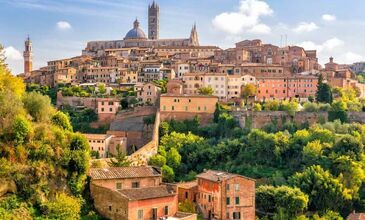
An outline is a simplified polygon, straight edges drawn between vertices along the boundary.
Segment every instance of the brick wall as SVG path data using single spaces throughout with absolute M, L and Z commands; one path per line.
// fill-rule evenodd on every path
M 297 112 L 294 116 L 290 116 L 287 112 L 279 111 L 264 111 L 260 112 L 242 111 L 237 112 L 233 112 L 234 117 L 239 121 L 241 127 L 247 127 L 260 129 L 269 124 L 273 122 L 277 123 L 277 127 L 281 127 L 284 122 L 292 121 L 299 125 L 303 123 L 309 123 L 309 125 L 316 123 L 328 122 L 328 112 Z M 365 124 L 365 112 L 347 112 L 348 120 L 351 123 L 355 122 Z

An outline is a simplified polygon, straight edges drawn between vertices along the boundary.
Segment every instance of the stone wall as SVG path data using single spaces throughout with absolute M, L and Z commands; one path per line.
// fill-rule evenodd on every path
M 161 112 L 161 121 L 168 121 L 173 119 L 179 121 L 187 119 L 194 119 L 194 117 L 198 116 L 200 119 L 201 124 L 205 125 L 212 121 L 214 115 L 210 113 L 198 113 L 180 112 Z
M 127 220 L 128 218 L 128 214 L 129 213 L 124 210 L 128 210 L 128 199 L 125 198 L 118 193 L 113 190 L 92 184 L 90 186 L 91 195 L 94 201 L 94 206 L 98 213 L 105 217 L 109 219 L 114 219 Z
M 62 96 L 62 94 L 63 93 L 59 92 L 57 94 L 57 104 L 56 102 L 57 108 L 61 108 L 63 106 L 70 106 L 74 108 L 80 106 L 81 106 L 95 110 L 97 109 L 97 98 L 93 97 L 82 97 L 66 96 Z
M 280 127 L 286 122 L 290 121 L 300 125 L 304 123 L 308 123 L 310 125 L 316 123 L 324 123 L 328 121 L 328 112 L 297 112 L 293 117 L 286 112 L 280 111 L 263 111 L 259 112 L 245 111 L 236 111 L 231 114 L 238 120 L 241 127 L 253 128 L 260 129 L 267 125 L 271 123 L 276 123 L 277 126 Z M 356 122 L 364 124 L 365 122 L 365 112 L 347 112 L 348 120 L 351 123 Z
M 151 141 L 129 156 L 130 160 L 132 161 L 132 165 L 136 166 L 147 165 L 150 158 L 158 152 L 159 138 L 159 133 L 160 117 L 160 113 L 161 112 L 157 111 L 155 119 L 155 121 L 153 129 L 152 137 Z

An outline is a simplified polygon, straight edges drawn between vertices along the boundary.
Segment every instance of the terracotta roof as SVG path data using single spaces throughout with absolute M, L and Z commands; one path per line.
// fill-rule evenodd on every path
M 92 179 L 96 180 L 109 179 L 119 179 L 134 178 L 153 177 L 157 177 L 161 176 L 161 171 L 157 168 L 148 166 L 146 167 L 119 167 L 101 168 L 91 169 L 89 173 L 89 175 Z
M 117 191 L 126 197 L 130 200 L 141 200 L 157 198 L 174 196 L 176 195 L 174 191 L 169 187 L 164 185 L 165 186 L 150 187 L 146 188 L 130 189 L 119 190 Z
M 164 93 L 166 94 L 161 94 L 160 97 L 178 97 L 176 98 L 181 97 L 190 97 L 195 98 L 193 97 L 202 98 L 218 98 L 217 96 L 209 95 L 192 94 L 172 94 Z
M 185 182 L 179 183 L 176 185 L 180 188 L 186 189 L 190 189 L 196 187 L 197 185 L 197 181 L 195 180 L 196 181 Z
M 82 134 L 88 139 L 97 139 L 104 140 L 110 137 L 112 135 L 104 134 Z
M 241 177 L 255 181 L 256 180 L 246 177 L 236 174 L 225 172 L 223 171 L 207 170 L 206 171 L 197 175 L 197 178 L 200 178 L 209 180 L 215 182 L 219 182 L 217 181 L 229 179 L 235 177 Z
M 352 213 L 345 219 L 348 220 L 365 220 L 365 213 Z

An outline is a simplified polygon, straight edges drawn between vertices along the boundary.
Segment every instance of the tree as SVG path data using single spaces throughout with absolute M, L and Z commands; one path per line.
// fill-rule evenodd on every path
M 266 185 L 262 185 L 257 188 L 256 193 L 256 206 L 258 210 L 268 213 L 278 213 L 281 209 L 285 210 L 288 215 L 292 218 L 299 214 L 303 213 L 307 209 L 309 197 L 298 188 L 294 188 L 287 186 L 281 186 L 277 187 Z
M 120 149 L 120 145 L 118 143 L 117 148 L 117 155 L 110 155 L 114 157 L 115 158 L 110 158 L 110 162 L 108 162 L 109 166 L 114 167 L 126 167 L 130 166 L 131 162 L 128 158 L 125 152 Z
M 70 196 L 64 193 L 63 193 L 56 195 L 56 197 L 51 201 L 46 202 L 42 205 L 43 213 L 44 217 L 48 219 L 66 219 L 75 220 L 80 219 L 80 215 L 81 207 L 80 200 Z
M 21 145 L 28 139 L 30 134 L 32 131 L 32 126 L 30 122 L 28 120 L 21 116 L 18 116 L 14 119 L 12 127 L 13 133 L 13 138 L 16 145 Z
M 185 199 L 184 201 L 178 204 L 178 209 L 180 212 L 191 213 L 196 213 L 196 209 L 195 205 L 192 201 Z
M 49 120 L 54 111 L 54 108 L 52 107 L 50 98 L 48 96 L 44 96 L 39 93 L 35 92 L 31 92 L 26 94 L 23 99 L 24 106 L 27 111 L 32 117 L 35 121 L 40 122 L 44 122 Z
M 121 108 L 124 109 L 128 109 L 129 105 L 128 98 L 123 98 L 122 100 L 121 98 L 120 105 L 121 103 Z
M 248 84 L 244 86 L 241 89 L 241 95 L 244 99 L 245 97 L 245 103 L 248 103 L 248 99 L 255 96 L 257 92 L 257 89 L 255 85 L 253 84 Z
M 167 161 L 165 157 L 159 154 L 155 154 L 157 155 L 152 156 L 149 161 L 149 164 L 153 166 L 162 167 L 165 165 L 166 165 L 166 161 Z
M 101 84 L 103 83 L 99 84 L 97 88 L 98 88 L 98 93 L 102 94 L 103 96 L 106 92 L 106 89 L 105 84 Z
M 262 111 L 262 107 L 260 103 L 255 103 L 253 107 L 253 110 L 258 112 L 261 111 Z
M 270 100 L 272 101 L 268 101 L 264 103 L 264 110 L 267 111 L 278 111 L 280 106 L 280 103 L 276 100 Z
M 62 112 L 58 111 L 52 116 L 51 120 L 53 124 L 63 129 L 68 131 L 72 131 L 73 129 L 70 120 L 69 116 Z
M 331 88 L 328 84 L 323 82 L 323 77 L 321 73 L 318 78 L 318 82 L 316 96 L 316 100 L 319 102 L 328 103 L 332 103 L 333 99 L 333 97 L 332 93 Z
M 165 182 L 169 182 L 169 183 L 173 182 L 175 177 L 174 170 L 170 167 L 166 165 L 164 165 L 164 167 L 163 165 L 161 169 L 162 171 L 163 181 Z
M 293 186 L 300 188 L 302 192 L 307 193 L 305 194 L 310 195 L 309 200 L 309 209 L 313 211 L 339 210 L 345 206 L 346 202 L 350 200 L 351 196 L 348 189 L 344 187 L 337 178 L 333 177 L 329 172 L 322 169 L 319 165 L 315 165 L 307 168 L 301 173 L 296 173 L 290 180 Z
M 345 135 L 339 140 L 334 144 L 333 148 L 332 148 L 335 153 L 340 156 L 343 155 L 349 156 L 352 160 L 359 161 L 361 160 L 364 154 L 364 147 L 361 141 L 358 139 L 350 135 Z
M 181 156 L 177 150 L 175 149 L 177 148 L 171 148 L 167 153 L 167 165 L 172 168 L 175 169 L 176 169 L 180 166 L 181 160 Z
M 198 89 L 198 93 L 201 95 L 213 95 L 214 91 L 211 87 L 201 87 Z
M 69 146 L 69 160 L 67 165 L 68 175 L 68 183 L 70 188 L 72 192 L 76 195 L 80 194 L 83 190 L 86 182 L 86 175 L 88 171 L 89 166 L 90 154 L 89 145 L 86 139 L 83 135 L 79 134 L 73 134 Z

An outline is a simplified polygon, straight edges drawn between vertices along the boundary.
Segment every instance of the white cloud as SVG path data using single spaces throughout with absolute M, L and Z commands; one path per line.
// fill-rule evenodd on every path
M 308 23 L 306 22 L 302 22 L 298 24 L 299 25 L 292 30 L 297 33 L 311 32 L 318 29 L 319 27 L 313 22 Z
M 365 61 L 365 57 L 359 54 L 352 52 L 347 52 L 339 56 L 337 60 L 338 60 L 339 63 L 350 64 L 356 62 Z
M 271 32 L 271 28 L 268 26 L 264 24 L 258 24 L 256 25 L 247 31 L 254 34 L 267 34 Z
M 57 28 L 60 30 L 67 30 L 72 28 L 71 24 L 69 22 L 65 21 L 60 21 L 58 22 L 57 23 Z
M 236 35 L 248 31 L 252 33 L 269 33 L 272 29 L 266 25 L 261 23 L 260 18 L 263 16 L 268 16 L 273 14 L 273 11 L 267 3 L 263 1 L 259 0 L 241 0 L 239 10 L 238 12 L 225 12 L 218 15 L 214 18 L 212 22 L 214 27 L 218 29 L 227 33 Z
M 336 20 L 336 16 L 334 15 L 329 14 L 326 14 L 322 15 L 322 20 L 330 22 L 331 21 L 335 21 Z
M 11 46 L 4 48 L 5 53 L 4 53 L 7 59 L 10 60 L 22 60 L 23 58 L 21 52 L 16 49 L 12 46 Z
M 330 52 L 337 48 L 338 48 L 344 45 L 344 41 L 341 40 L 335 37 L 325 41 L 321 44 L 317 44 L 311 41 L 306 41 L 299 44 L 297 44 L 307 50 L 317 50 L 319 53 L 324 52 Z

